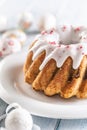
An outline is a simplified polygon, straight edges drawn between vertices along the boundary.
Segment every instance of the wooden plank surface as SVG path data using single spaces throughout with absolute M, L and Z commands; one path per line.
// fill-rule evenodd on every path
M 4 114 L 7 106 L 7 102 L 6 104 L 1 98 L 0 101 L 0 116 Z M 1 120 L 0 123 L 0 127 L 3 126 L 4 126 L 4 120 Z
M 81 119 L 75 120 L 77 119 L 73 120 L 61 120 L 61 121 L 57 129 L 55 130 L 87 130 L 87 119 Z
M 41 117 L 33 116 L 33 119 L 34 123 L 40 126 L 41 130 L 54 130 L 57 123 L 58 123 L 57 119 L 45 118 Z
M 40 126 L 41 130 L 87 130 L 87 119 L 83 119 L 73 120 L 57 119 L 45 118 L 32 115 L 34 123 Z M 0 99 L 0 116 L 5 113 L 5 108 L 6 110 L 7 105 L 4 101 Z M 4 126 L 4 120 L 0 121 L 0 127 L 3 126 Z

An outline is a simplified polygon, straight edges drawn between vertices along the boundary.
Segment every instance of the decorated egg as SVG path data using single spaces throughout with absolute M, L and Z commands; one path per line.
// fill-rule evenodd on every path
M 21 45 L 25 44 L 27 37 L 25 33 L 21 30 L 16 30 L 18 29 L 14 30 L 11 30 L 7 31 L 2 35 L 2 39 L 10 38 L 14 38 L 18 40 Z
M 3 57 L 13 53 L 17 52 L 21 50 L 21 46 L 18 40 L 14 38 L 8 38 L 6 39 L 1 39 L 0 42 L 0 57 Z

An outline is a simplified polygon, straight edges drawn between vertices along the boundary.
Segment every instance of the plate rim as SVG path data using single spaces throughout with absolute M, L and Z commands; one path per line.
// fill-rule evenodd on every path
M 30 101 L 31 103 L 31 100 L 34 104 L 35 105 L 31 104 L 34 105 L 29 108 L 30 109 L 26 108 L 27 109 L 29 110 L 31 114 L 38 116 L 51 118 L 55 118 L 59 119 L 57 118 L 66 119 L 80 119 L 87 118 L 87 104 L 86 107 L 80 107 L 78 104 L 78 108 L 75 106 L 70 106 L 69 104 L 67 109 L 67 105 L 63 106 L 61 105 L 53 104 L 45 102 L 42 102 L 28 97 L 29 102 L 30 100 L 29 104 L 31 105 Z M 12 93 L 10 96 L 9 94 L 3 87 L 2 83 L 1 85 L 1 79 L 0 82 L 0 95 L 1 99 L 5 101 L 5 102 L 9 104 L 15 102 L 17 102 L 21 105 L 23 106 L 24 105 L 24 107 L 26 107 L 25 104 L 22 104 L 19 100 L 18 102 L 17 99 L 22 99 L 23 101 L 24 97 L 25 97 L 26 100 L 27 98 L 24 96 L 20 96 L 20 98 L 18 98 L 18 96 L 16 95 L 14 96 L 17 96 L 15 99 L 12 97 Z M 18 52 L 20 53 L 16 53 L 8 56 L 3 59 L 0 63 L 0 73 L 1 73 L 3 65 L 3 63 L 7 61 L 7 59 L 12 59 L 10 58 L 14 59 L 12 58 L 18 56 L 20 57 L 22 54 L 25 55 L 23 54 L 27 52 Z M 39 108 L 38 109 L 37 104 L 39 104 Z M 35 107 L 36 110 L 35 111 L 33 107 Z M 54 108 L 58 110 L 55 111 Z M 40 111 L 40 110 L 44 110 L 45 111 Z M 16 101 L 14 100 L 16 99 Z

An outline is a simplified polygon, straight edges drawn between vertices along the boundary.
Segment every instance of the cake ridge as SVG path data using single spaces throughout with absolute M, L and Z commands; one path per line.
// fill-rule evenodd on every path
M 83 27 L 76 27 L 70 26 L 69 28 L 67 27 L 63 29 L 63 27 L 60 27 L 56 30 L 50 30 L 42 32 L 38 37 L 36 37 L 33 43 L 28 52 L 28 55 L 26 61 L 24 65 L 24 72 L 25 82 L 32 85 L 32 89 L 33 88 L 38 91 L 42 91 L 48 96 L 52 96 L 58 94 L 62 97 L 65 98 L 69 98 L 75 96 L 79 98 L 87 98 L 87 28 Z

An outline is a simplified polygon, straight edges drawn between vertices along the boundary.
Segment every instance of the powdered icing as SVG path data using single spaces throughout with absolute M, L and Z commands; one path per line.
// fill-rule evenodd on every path
M 36 44 L 28 51 L 33 51 L 33 56 L 32 60 L 34 60 L 41 52 L 45 50 L 46 51 L 46 55 L 45 58 L 40 67 L 40 70 L 44 69 L 43 68 L 47 63 L 50 59 L 54 59 L 56 62 L 58 68 L 60 68 L 63 64 L 66 59 L 70 56 L 73 60 L 73 68 L 76 69 L 78 68 L 84 55 L 86 55 L 87 53 L 87 28 L 85 27 L 81 27 L 83 26 L 79 27 L 69 26 L 70 27 L 64 26 L 60 26 L 56 32 L 54 29 L 52 30 L 42 32 L 37 38 L 36 36 L 37 42 L 38 43 L 34 43 Z

